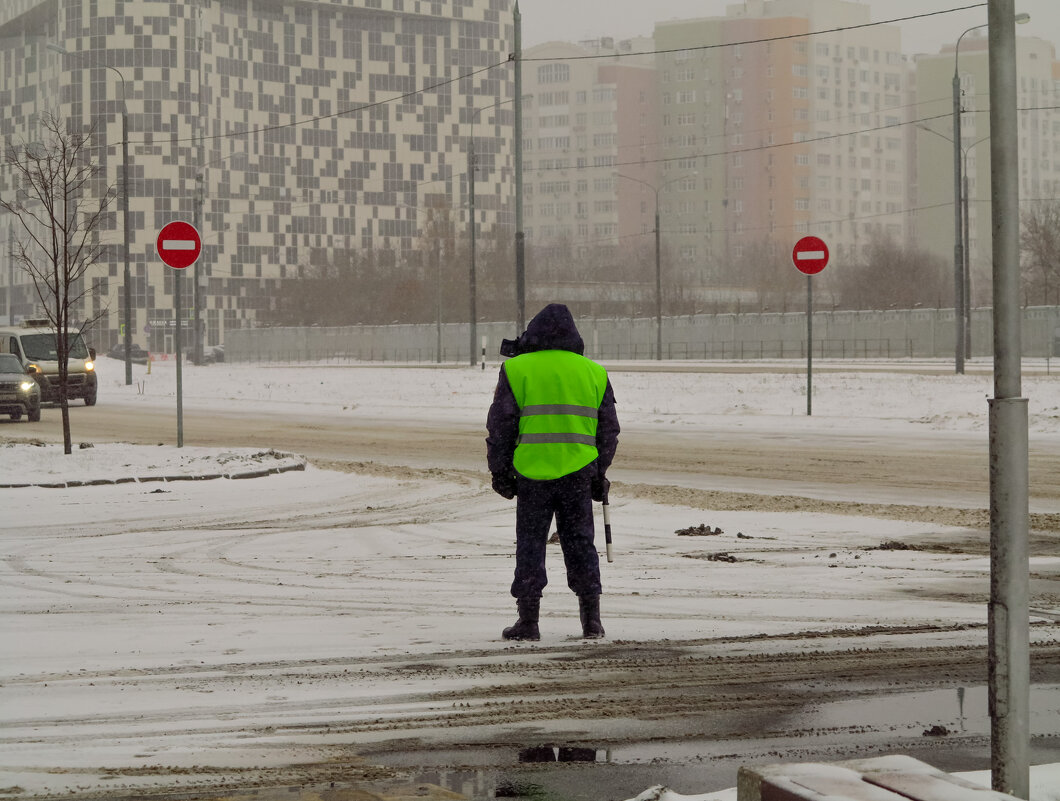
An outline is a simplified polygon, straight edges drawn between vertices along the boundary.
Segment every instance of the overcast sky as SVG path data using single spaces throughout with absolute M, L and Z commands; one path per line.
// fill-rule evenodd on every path
M 655 21 L 725 15 L 725 8 L 736 0 L 572 0 L 519 0 L 523 21 L 523 44 L 527 47 L 547 41 L 576 41 L 604 36 L 627 38 L 638 35 L 652 35 Z M 903 23 L 903 49 L 906 54 L 937 53 L 942 45 L 954 42 L 966 28 L 985 23 L 988 17 L 987 3 L 982 2 L 978 7 Z M 1038 35 L 1056 45 L 1060 40 L 1060 0 L 1016 0 L 1016 11 L 1030 13 L 1031 23 L 1018 27 L 1018 35 Z M 975 5 L 978 0 L 868 0 L 874 22 Z

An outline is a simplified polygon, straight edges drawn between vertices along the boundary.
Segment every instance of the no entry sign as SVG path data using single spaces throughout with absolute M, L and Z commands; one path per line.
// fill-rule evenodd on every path
M 194 263 L 201 253 L 201 238 L 194 226 L 184 221 L 174 221 L 163 227 L 158 236 L 156 244 L 157 252 L 165 264 L 176 269 L 183 269 Z
M 823 240 L 815 236 L 805 236 L 796 243 L 793 249 L 792 257 L 795 267 L 801 272 L 808 275 L 814 275 L 821 272 L 828 265 L 829 253 L 827 246 Z

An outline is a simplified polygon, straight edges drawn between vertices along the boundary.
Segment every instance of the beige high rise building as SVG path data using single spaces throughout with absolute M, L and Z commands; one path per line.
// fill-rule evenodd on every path
M 954 169 L 952 80 L 956 70 L 961 89 L 961 168 L 967 179 L 967 224 L 968 262 L 972 305 L 988 305 L 991 301 L 990 277 L 992 260 L 989 92 L 989 64 L 986 33 L 972 30 L 960 42 L 959 52 L 953 44 L 935 54 L 916 57 L 916 85 L 919 116 L 925 120 L 917 128 L 916 241 L 923 247 L 952 261 L 955 247 L 954 200 Z M 1039 200 L 1056 200 L 1060 195 L 1060 70 L 1054 46 L 1041 38 L 1017 35 L 1017 59 L 1019 126 L 1020 199 L 1022 209 Z M 961 195 L 966 193 L 962 180 Z
M 524 209 L 527 244 L 536 248 L 562 247 L 583 256 L 593 249 L 615 247 L 654 230 L 654 204 L 641 202 L 635 181 L 654 186 L 658 169 L 656 80 L 651 39 L 615 40 L 606 38 L 578 43 L 545 43 L 524 52 L 523 91 L 532 96 L 524 104 Z M 624 187 L 622 175 L 634 182 Z
M 770 248 L 783 259 L 800 235 L 819 235 L 830 245 L 833 266 L 854 258 L 874 236 L 887 235 L 904 242 L 908 234 L 906 181 L 909 146 L 906 123 L 912 118 L 907 99 L 908 71 L 897 26 L 870 24 L 870 6 L 844 0 L 752 0 L 727 7 L 727 16 L 659 23 L 655 31 L 660 84 L 662 183 L 673 186 L 665 194 L 663 229 L 685 268 L 705 288 L 739 280 L 725 271 L 753 249 Z

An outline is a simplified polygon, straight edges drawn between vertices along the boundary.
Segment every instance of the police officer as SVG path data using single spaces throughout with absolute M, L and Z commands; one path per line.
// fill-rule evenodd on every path
M 539 614 L 542 591 L 547 583 L 545 557 L 550 525 L 555 516 L 569 587 L 578 596 L 583 638 L 603 638 L 599 604 L 601 590 L 599 556 L 594 544 L 593 500 L 603 501 L 610 482 L 604 476 L 615 455 L 619 431 L 613 391 L 604 367 L 582 356 L 585 346 L 567 306 L 550 303 L 531 320 L 522 336 L 501 351 L 510 357 L 502 366 L 487 421 L 487 457 L 494 490 L 507 499 L 517 497 L 516 522 L 516 567 L 511 593 L 517 602 L 518 622 L 502 631 L 508 640 L 539 640 Z

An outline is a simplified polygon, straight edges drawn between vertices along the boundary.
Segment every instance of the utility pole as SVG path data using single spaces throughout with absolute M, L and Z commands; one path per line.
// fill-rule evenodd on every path
M 469 243 L 470 259 L 469 287 L 470 297 L 469 303 L 470 333 L 470 366 L 474 367 L 477 363 L 476 352 L 477 329 L 476 294 L 476 225 L 475 196 L 475 167 L 474 128 L 472 120 L 472 132 L 468 152 L 468 164 L 467 168 L 469 199 L 470 231 Z
M 432 254 L 436 279 L 436 364 L 442 364 L 442 332 L 441 325 L 442 301 L 440 247 L 437 220 L 432 224 L 434 232 Z
M 992 789 L 1029 799 L 1030 698 L 1029 619 L 1028 399 L 1021 396 L 1021 355 L 1019 173 L 1016 48 L 1014 0 L 988 0 L 993 259 L 994 398 L 989 401 L 990 547 L 991 578 L 988 612 L 988 691 L 991 723 Z
M 202 236 L 202 212 L 205 190 L 205 141 L 206 125 L 204 109 L 204 72 L 203 68 L 204 38 L 203 6 L 201 2 L 197 5 L 196 28 L 196 45 L 199 56 L 198 65 L 198 106 L 199 136 L 197 144 L 199 169 L 196 179 L 194 210 L 194 227 Z M 203 361 L 205 322 L 203 318 L 203 296 L 201 264 L 205 258 L 205 246 L 203 252 L 195 262 L 193 277 L 193 317 L 194 323 L 193 358 L 194 364 L 201 365 Z
M 200 256 L 194 263 L 193 314 L 195 329 L 193 360 L 195 364 L 202 364 L 203 360 L 204 336 L 204 321 L 202 317 L 202 291 L 200 267 L 204 257 Z M 196 178 L 194 213 L 194 226 L 197 231 L 202 231 L 202 211 L 204 199 L 204 177 L 201 171 Z
M 521 25 L 522 17 L 517 0 L 514 11 L 514 58 L 515 106 L 514 139 L 516 228 L 515 241 L 516 276 L 516 302 L 517 308 L 516 330 L 518 334 L 525 329 L 525 234 L 523 228 L 523 211 L 522 116 L 522 38 Z
M 659 191 L 657 189 L 655 195 L 656 200 L 654 221 L 655 235 L 654 233 L 656 276 L 656 320 L 657 324 L 656 357 L 657 361 L 662 361 L 662 300 L 661 277 L 661 240 L 659 198 Z
M 960 80 L 955 59 L 955 68 L 952 80 L 953 122 L 954 196 L 954 271 L 955 353 L 955 372 L 962 375 L 965 371 L 964 332 L 963 239 L 963 228 L 961 202 L 961 101 Z
M 13 225 L 9 222 L 8 229 L 8 276 L 7 299 L 7 313 L 9 325 L 14 326 L 14 303 L 13 299 L 14 285 L 14 275 L 15 251 Z
M 133 319 L 132 321 L 130 252 L 131 244 L 129 203 L 128 116 L 123 78 L 122 121 L 122 186 L 123 248 L 124 268 L 123 272 L 124 290 L 123 316 L 125 368 L 125 385 L 132 385 L 132 363 L 131 358 Z

